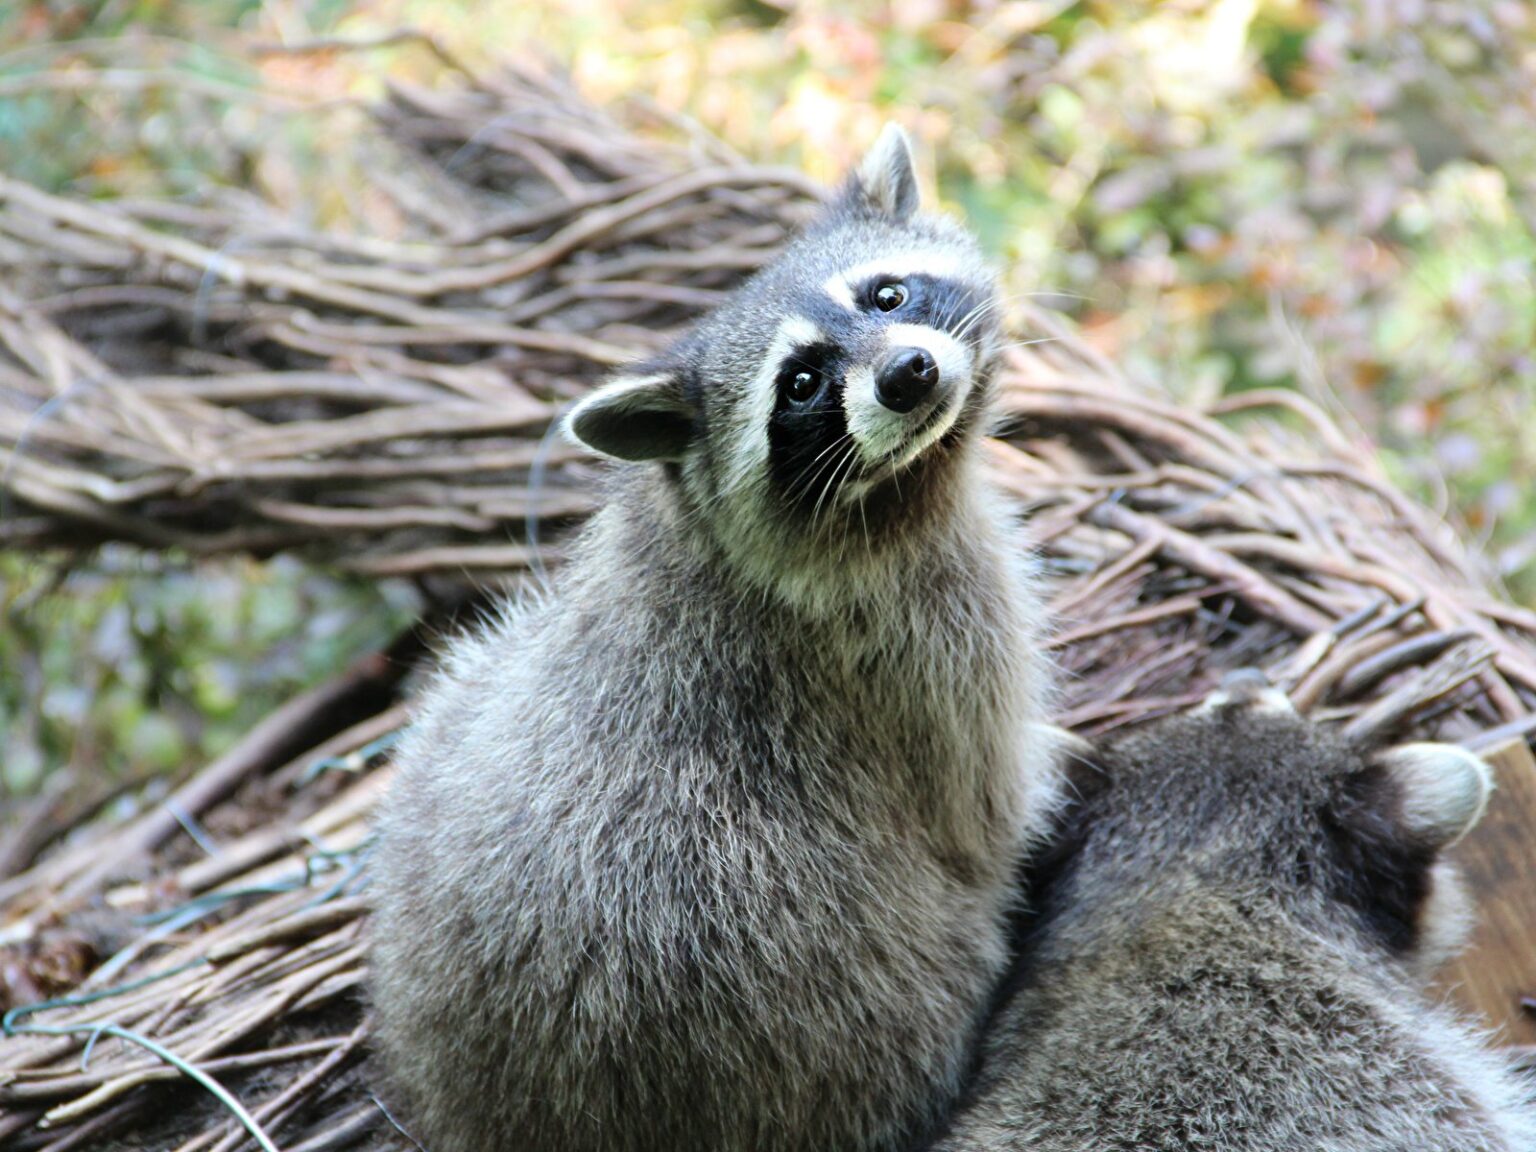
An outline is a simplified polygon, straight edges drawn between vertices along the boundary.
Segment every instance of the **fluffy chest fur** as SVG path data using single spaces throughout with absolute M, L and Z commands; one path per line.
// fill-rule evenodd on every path
M 592 548 L 627 561 L 584 567 L 580 587 L 533 630 L 528 659 L 547 662 L 539 677 L 557 715 L 546 739 L 571 744 L 564 758 L 596 765 L 609 781 L 662 778 L 678 808 L 750 805 L 764 814 L 798 821 L 808 812 L 837 823 L 854 820 L 876 835 L 882 825 L 928 839 L 935 853 L 974 852 L 1007 866 L 999 850 L 1017 840 L 1023 818 L 1027 725 L 1036 718 L 1041 682 L 1033 601 L 1023 579 L 1024 559 L 1004 548 L 988 525 L 971 526 L 878 574 L 850 593 L 796 606 L 733 581 L 710 554 L 677 547 L 676 537 L 643 500 L 623 501 L 597 526 Z
M 978 1016 L 1006 958 L 1002 926 L 1014 853 L 1050 779 L 1028 756 L 1039 679 L 1027 589 L 1016 581 L 1018 560 L 985 548 L 947 554 L 900 582 L 851 599 L 840 613 L 808 612 L 731 584 L 705 556 L 679 549 L 640 503 L 618 502 L 594 526 L 586 548 L 559 597 L 506 618 L 460 652 L 428 700 L 400 758 L 404 768 L 385 820 L 376 942 L 381 1034 L 401 1082 L 444 1152 L 522 1142 L 542 1148 L 769 1149 L 890 1147 L 926 1125 L 955 1091 Z

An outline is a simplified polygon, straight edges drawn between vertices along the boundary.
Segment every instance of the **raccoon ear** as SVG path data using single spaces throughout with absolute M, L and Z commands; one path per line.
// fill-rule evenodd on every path
M 1404 831 L 1421 843 L 1435 850 L 1450 846 L 1470 831 L 1481 817 L 1494 786 L 1491 771 L 1483 760 L 1459 746 L 1440 743 L 1411 743 L 1389 749 L 1374 758 L 1374 763 L 1392 784 L 1399 800 L 1394 815 Z
M 633 462 L 680 460 L 693 441 L 696 412 L 686 396 L 681 376 L 674 370 L 647 374 L 617 377 L 579 402 L 566 416 L 562 427 L 568 438 L 606 456 Z
M 1364 927 L 1393 951 L 1429 964 L 1459 937 L 1455 871 L 1439 854 L 1474 826 L 1484 807 L 1492 787 L 1490 770 L 1478 757 L 1456 746 L 1433 743 L 1399 745 L 1369 757 L 1365 764 L 1340 782 L 1340 791 L 1323 812 L 1324 828 L 1332 847 L 1333 865 L 1320 871 L 1335 896 L 1357 909 Z
M 1251 666 L 1227 672 L 1216 689 L 1209 693 L 1193 711 L 1196 714 L 1204 714 L 1226 708 L 1243 707 L 1266 712 L 1295 713 L 1295 707 L 1287 695 L 1280 689 L 1272 685 L 1264 672 Z
M 910 141 L 904 129 L 894 122 L 887 124 L 851 177 L 844 195 L 865 208 L 900 221 L 909 217 L 918 209 L 920 194 Z

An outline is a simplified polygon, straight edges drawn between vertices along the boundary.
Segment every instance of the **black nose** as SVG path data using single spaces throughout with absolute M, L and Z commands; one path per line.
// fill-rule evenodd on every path
M 933 357 L 924 349 L 906 348 L 895 352 L 881 369 L 876 381 L 876 397 L 882 405 L 897 413 L 911 412 L 939 381 L 939 369 Z

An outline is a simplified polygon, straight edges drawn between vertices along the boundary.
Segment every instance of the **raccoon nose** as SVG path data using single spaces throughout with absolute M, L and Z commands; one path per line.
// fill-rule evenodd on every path
M 939 368 L 932 355 L 923 349 L 905 348 L 896 351 L 887 361 L 880 371 L 876 383 L 876 397 L 883 406 L 897 413 L 910 413 L 932 390 L 939 380 Z

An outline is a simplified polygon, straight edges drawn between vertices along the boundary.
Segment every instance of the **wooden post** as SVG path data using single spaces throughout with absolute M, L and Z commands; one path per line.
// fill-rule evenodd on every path
M 1494 770 L 1497 787 L 1482 821 L 1451 853 L 1463 869 L 1476 904 L 1477 924 L 1470 947 L 1442 976 L 1441 985 L 1451 990 L 1456 1001 L 1498 1030 L 1498 1039 L 1506 1043 L 1536 1044 L 1536 1014 L 1521 1007 L 1521 997 L 1536 997 L 1536 855 L 1536 758 L 1523 740 L 1502 746 L 1483 757 Z

